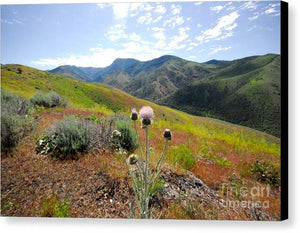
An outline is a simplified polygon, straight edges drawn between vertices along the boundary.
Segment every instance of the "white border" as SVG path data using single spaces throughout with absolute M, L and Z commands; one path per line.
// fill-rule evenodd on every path
M 152 220 L 125 220 L 103 219 L 60 219 L 0 217 L 0 226 L 1 232 L 18 232 L 22 233 L 29 232 L 47 233 L 66 232 L 76 233 L 77 232 L 83 233 L 87 232 L 91 233 L 98 232 L 139 232 L 143 233 L 150 232 L 183 233 L 204 232 L 222 233 L 247 232 L 270 232 L 274 233 L 281 232 L 300 232 L 300 210 L 299 206 L 300 188 L 300 183 L 298 179 L 300 176 L 300 147 L 295 145 L 299 144 L 300 132 L 300 112 L 299 108 L 300 96 L 300 71 L 295 67 L 299 66 L 300 56 L 299 36 L 300 10 L 300 0 L 289 0 L 289 40 L 289 191 L 289 220 L 282 222 L 248 222 L 242 221 L 238 222 L 230 221 L 196 221 L 192 220 L 188 221 L 176 220 L 160 220 L 156 221 Z M 83 3 L 83 0 L 47 0 L 43 1 L 39 0 L 0 0 L 0 4 L 48 3 Z M 126 1 L 118 0 L 118 2 L 130 2 Z M 101 2 L 99 1 L 86 1 L 89 2 Z M 147 1 L 138 1 L 142 3 Z

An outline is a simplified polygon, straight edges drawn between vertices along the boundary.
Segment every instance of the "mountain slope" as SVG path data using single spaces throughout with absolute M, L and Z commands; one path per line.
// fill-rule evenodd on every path
M 173 93 L 184 85 L 192 83 L 196 78 L 200 78 L 212 72 L 217 67 L 213 64 L 202 64 L 185 60 L 175 56 L 166 55 L 152 60 L 143 62 L 133 59 L 116 59 L 110 66 L 103 68 L 93 68 L 98 70 L 92 74 L 91 73 L 87 73 L 84 67 L 62 66 L 48 72 L 62 75 L 73 78 L 82 80 L 100 82 L 114 86 L 127 92 L 137 97 L 149 100 L 157 100 L 168 95 Z
M 181 89 L 172 95 L 158 102 L 196 115 L 210 115 L 224 120 L 253 128 L 270 133 L 280 137 L 280 56 L 270 54 L 262 57 L 253 57 L 234 61 L 227 65 L 222 69 L 202 80 L 198 80 L 192 84 Z
M 54 91 L 68 99 L 69 105 L 66 109 L 62 108 L 45 109 L 39 108 L 36 112 L 39 128 L 33 132 L 31 136 L 24 139 L 16 150 L 14 155 L 1 162 L 2 168 L 8 172 L 1 173 L 1 180 L 5 180 L 5 203 L 11 202 L 17 204 L 21 207 L 13 208 L 18 211 L 25 210 L 29 212 L 33 209 L 28 207 L 26 199 L 42 200 L 43 195 L 49 195 L 45 190 L 54 190 L 51 186 L 52 181 L 61 184 L 74 185 L 74 191 L 60 194 L 70 195 L 70 202 L 73 207 L 79 203 L 73 194 L 86 200 L 86 193 L 94 194 L 90 205 L 97 207 L 94 192 L 88 192 L 90 186 L 85 183 L 94 184 L 88 176 L 99 182 L 99 171 L 109 172 L 118 181 L 124 181 L 124 165 L 121 161 L 118 153 L 109 152 L 104 155 L 96 151 L 87 156 L 87 160 L 83 159 L 77 161 L 61 162 L 36 155 L 35 150 L 36 141 L 55 120 L 60 120 L 65 116 L 74 115 L 81 118 L 89 119 L 96 116 L 103 120 L 108 120 L 125 113 L 129 117 L 131 107 L 152 106 L 155 116 L 150 128 L 149 138 L 151 147 L 151 161 L 157 161 L 163 148 L 164 140 L 162 135 L 165 128 L 171 129 L 172 137 L 163 164 L 164 168 L 170 168 L 178 174 L 191 174 L 195 177 L 199 178 L 209 187 L 219 194 L 221 199 L 226 200 L 230 197 L 219 191 L 226 185 L 235 189 L 237 184 L 250 189 L 254 187 L 267 187 L 268 184 L 258 181 L 255 173 L 251 173 L 254 162 L 259 161 L 265 166 L 274 168 L 275 174 L 280 174 L 280 139 L 270 135 L 245 127 L 206 117 L 195 116 L 134 97 L 121 91 L 101 84 L 85 82 L 20 65 L 2 65 L 1 70 L 1 87 L 29 99 L 35 93 Z M 271 187 L 270 196 L 262 197 L 262 201 L 267 200 L 270 204 L 270 208 L 264 209 L 272 216 L 280 216 L 280 182 L 278 187 Z M 198 196 L 194 203 L 188 203 L 181 207 L 177 206 L 178 202 L 170 203 L 172 213 L 178 211 L 178 215 L 182 216 L 182 213 L 187 213 L 192 205 L 203 212 L 203 207 L 198 205 L 203 202 L 203 198 Z M 37 181 L 41 185 L 38 194 L 33 190 L 37 190 L 37 186 L 28 183 L 28 180 L 20 179 L 23 174 L 30 178 L 43 177 Z M 228 218 L 213 206 L 206 213 L 213 213 L 214 217 L 219 216 L 223 219 Z M 184 166 L 185 162 L 193 162 L 187 173 Z M 137 127 L 143 142 L 144 140 L 144 129 Z M 66 183 L 57 180 L 58 174 L 64 176 Z M 248 201 L 249 197 L 240 197 L 231 197 L 235 199 Z M 183 190 L 186 186 L 180 185 L 186 183 L 183 178 L 178 183 Z M 20 195 L 20 190 L 36 195 Z M 243 215 L 237 214 L 237 219 L 248 219 Z M 175 186 L 178 193 L 178 198 L 182 198 L 181 191 Z M 49 178 L 47 174 L 53 174 L 54 169 L 59 172 Z M 170 214 L 170 208 L 163 207 L 164 211 Z M 39 208 L 39 203 L 35 202 L 35 208 Z M 92 210 L 84 208 L 86 214 Z M 14 195 L 21 199 L 11 199 Z M 224 211 L 231 217 L 231 212 Z M 168 191 L 173 197 L 174 192 Z M 12 162 L 16 163 L 12 169 Z M 45 184 L 50 188 L 45 189 Z M 258 201 L 255 196 L 253 201 Z M 16 185 L 12 186 L 16 179 Z M 117 189 L 117 194 L 121 190 Z M 204 218 L 208 218 L 205 213 Z
M 62 75 L 70 78 L 74 78 L 79 80 L 92 81 L 94 80 L 93 76 L 94 78 L 95 73 L 99 72 L 99 70 L 98 68 L 86 67 L 79 67 L 67 65 L 63 65 L 65 66 L 60 66 L 50 71 L 51 73 L 56 74 Z
M 76 68 L 67 66 L 51 71 L 74 78 L 84 80 L 101 82 L 115 87 L 137 97 L 182 110 L 192 114 L 204 116 L 211 116 L 231 122 L 251 127 L 278 136 L 280 135 L 280 55 L 268 54 L 261 56 L 256 56 L 248 57 L 231 61 L 213 60 L 203 63 L 198 63 L 185 60 L 175 56 L 166 55 L 149 61 L 143 62 L 133 59 L 116 59 L 110 66 L 103 68 L 95 68 L 93 73 L 87 73 L 86 68 L 78 67 Z M 65 69 L 69 68 L 69 74 Z

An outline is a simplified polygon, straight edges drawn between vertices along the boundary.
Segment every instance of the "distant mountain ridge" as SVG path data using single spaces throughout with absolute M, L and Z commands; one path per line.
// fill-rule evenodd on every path
M 73 78 L 91 82 L 99 82 L 111 85 L 137 97 L 156 102 L 156 103 L 169 106 L 192 114 L 204 116 L 211 116 L 225 120 L 234 123 L 247 126 L 278 136 L 280 135 L 280 55 L 272 54 L 268 54 L 260 56 L 253 56 L 231 61 L 219 60 L 212 60 L 202 63 L 192 62 L 175 56 L 167 55 L 148 61 L 142 62 L 131 58 L 123 59 L 116 59 L 110 66 L 103 68 L 64 66 L 58 67 L 48 72 L 59 74 Z

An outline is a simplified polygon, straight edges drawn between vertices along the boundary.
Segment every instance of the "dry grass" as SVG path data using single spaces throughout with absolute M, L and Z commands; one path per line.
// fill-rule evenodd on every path
M 47 156 L 35 155 L 35 142 L 53 122 L 61 119 L 65 116 L 74 115 L 86 117 L 96 113 L 88 110 L 64 109 L 43 110 L 38 117 L 37 129 L 24 139 L 15 151 L 10 156 L 2 157 L 1 166 L 1 174 L 2 188 L 1 205 L 12 204 L 3 211 L 1 215 L 26 216 L 42 216 L 42 203 L 45 198 L 55 195 L 61 200 L 68 198 L 70 203 L 69 208 L 69 217 L 126 218 L 129 212 L 128 205 L 133 198 L 128 177 L 123 162 L 119 156 L 108 151 L 95 151 L 80 157 L 76 160 L 61 161 Z M 257 160 L 257 155 L 250 153 L 238 153 L 234 147 L 220 140 L 214 140 L 205 152 L 206 157 L 201 157 L 198 152 L 204 140 L 199 141 L 196 136 L 180 129 L 173 129 L 173 139 L 170 146 L 187 145 L 196 156 L 196 164 L 191 170 L 194 174 L 204 181 L 209 187 L 216 190 L 222 196 L 220 189 L 222 184 L 230 184 L 230 178 L 233 173 L 242 180 L 243 186 L 250 188 L 258 185 L 263 186 L 250 177 L 241 177 L 247 163 Z M 237 212 L 227 209 L 220 210 L 214 205 L 197 200 L 193 202 L 164 201 L 161 213 L 161 218 L 198 219 L 248 219 L 244 212 Z M 150 135 L 150 143 L 153 147 L 152 161 L 156 161 L 163 146 L 162 128 L 158 128 L 154 123 Z M 270 207 L 266 211 L 272 216 L 280 216 L 280 192 L 278 188 L 271 188 L 270 196 L 259 199 L 269 201 Z M 209 157 L 213 153 L 230 161 L 235 166 L 222 166 L 215 164 Z M 185 170 L 180 167 L 172 167 L 166 161 L 163 166 L 178 174 L 185 174 Z M 266 154 L 265 160 L 277 162 L 279 158 Z M 144 132 L 139 126 L 138 130 L 141 136 L 141 140 L 144 141 Z M 102 113 L 96 116 L 102 118 Z M 161 210 L 155 210 L 157 214 Z

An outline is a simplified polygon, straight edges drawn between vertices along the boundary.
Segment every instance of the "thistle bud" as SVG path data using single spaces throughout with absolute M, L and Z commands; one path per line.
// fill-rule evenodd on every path
M 163 136 L 165 138 L 169 140 L 171 140 L 172 136 L 170 129 L 165 129 Z
M 131 154 L 128 159 L 129 164 L 132 165 L 136 164 L 138 160 L 138 158 L 136 154 Z
M 135 121 L 136 120 L 138 119 L 138 113 L 135 108 L 132 108 L 131 113 L 131 117 L 130 115 L 131 120 Z
M 152 124 L 151 123 L 151 119 L 149 118 L 143 118 L 142 121 L 142 125 L 145 126 Z
M 119 130 L 114 130 L 112 133 L 111 138 L 113 139 L 117 139 L 121 138 L 121 132 L 117 131 Z

